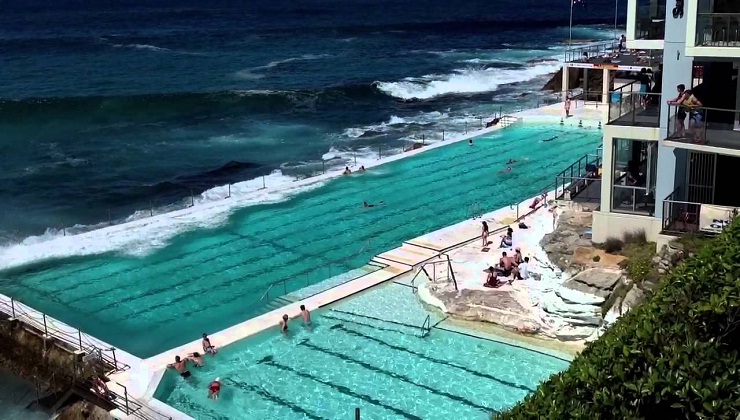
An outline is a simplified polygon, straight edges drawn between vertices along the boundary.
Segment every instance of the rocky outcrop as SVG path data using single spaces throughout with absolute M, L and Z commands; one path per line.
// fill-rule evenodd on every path
M 556 228 L 552 233 L 546 234 L 540 242 L 541 247 L 547 253 L 548 259 L 552 262 L 562 271 L 575 271 L 583 267 L 573 265 L 573 257 L 576 249 L 580 247 L 586 247 L 591 246 L 591 239 L 584 236 L 584 232 L 591 226 L 592 220 L 592 213 L 581 209 L 574 209 L 565 211 L 559 215 Z
M 582 271 L 566 281 L 562 287 L 579 291 L 585 294 L 596 296 L 605 300 L 610 296 L 619 282 L 623 277 L 621 271 L 601 269 L 594 268 Z
M 437 290 L 434 294 L 444 305 L 448 312 L 460 318 L 493 323 L 510 329 L 531 334 L 536 333 L 540 330 L 540 326 L 530 309 L 524 307 L 516 298 L 512 290 L 505 291 L 499 290 L 479 290 L 463 289 L 458 292 L 454 291 L 441 291 Z
M 602 92 L 603 72 L 600 70 L 592 70 L 587 72 L 587 80 L 585 90 L 591 92 Z M 583 69 L 577 68 L 569 68 L 568 75 L 569 78 L 568 85 L 570 89 L 577 88 L 584 88 L 584 80 L 583 82 L 584 73 Z M 563 68 L 556 72 L 550 80 L 543 86 L 542 90 L 547 91 L 553 91 L 558 92 L 562 91 L 562 76 Z

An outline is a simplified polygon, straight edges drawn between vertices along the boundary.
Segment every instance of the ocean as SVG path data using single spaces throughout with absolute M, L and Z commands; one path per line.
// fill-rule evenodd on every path
M 224 199 L 224 186 L 232 183 L 231 194 L 239 195 L 264 184 L 271 190 L 290 185 L 294 180 L 401 151 L 415 141 L 434 142 L 475 128 L 500 109 L 512 111 L 550 98 L 538 90 L 559 67 L 569 33 L 570 1 L 512 0 L 425 1 L 391 0 L 234 1 L 128 0 L 112 2 L 30 0 L 9 5 L 0 16 L 0 153 L 4 159 L 0 176 L 0 245 L 29 244 L 207 201 Z M 587 8 L 575 6 L 573 38 L 585 43 L 614 38 L 614 1 L 589 0 Z

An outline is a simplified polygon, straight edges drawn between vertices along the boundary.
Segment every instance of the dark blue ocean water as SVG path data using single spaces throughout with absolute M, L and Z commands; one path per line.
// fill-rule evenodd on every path
M 569 1 L 513 0 L 466 1 L 350 0 L 153 1 L 135 0 L 110 2 L 33 0 L 6 4 L 0 18 L 0 242 L 16 242 L 33 235 L 54 236 L 62 225 L 79 230 L 111 219 L 121 221 L 139 210 L 166 209 L 189 203 L 191 191 L 200 200 L 212 199 L 211 187 L 267 175 L 268 188 L 320 171 L 325 167 L 376 159 L 379 148 L 385 154 L 396 152 L 422 135 L 430 142 L 479 125 L 480 119 L 499 109 L 531 105 L 541 98 L 540 88 L 557 67 L 568 35 Z M 574 39 L 597 40 L 613 37 L 614 1 L 590 0 L 588 9 L 575 9 Z

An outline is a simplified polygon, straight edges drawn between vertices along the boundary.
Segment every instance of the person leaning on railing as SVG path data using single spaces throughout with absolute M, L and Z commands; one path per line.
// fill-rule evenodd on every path
M 682 105 L 687 109 L 689 117 L 689 130 L 692 134 L 694 143 L 699 144 L 704 144 L 704 140 L 702 137 L 700 128 L 704 122 L 704 116 L 701 110 L 696 109 L 703 106 L 702 102 L 694 96 L 692 90 L 686 90 L 684 94 Z

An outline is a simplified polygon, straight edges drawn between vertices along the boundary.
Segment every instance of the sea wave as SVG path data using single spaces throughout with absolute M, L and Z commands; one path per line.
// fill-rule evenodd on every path
M 172 205 L 154 209 L 139 210 L 122 220 L 112 221 L 116 223 L 128 223 L 108 227 L 108 222 L 91 225 L 77 225 L 63 229 L 49 228 L 41 235 L 27 237 L 20 242 L 0 247 L 0 267 L 9 268 L 48 259 L 116 252 L 137 256 L 145 255 L 156 249 L 166 245 L 173 237 L 188 230 L 216 227 L 226 222 L 233 211 L 247 206 L 284 201 L 299 193 L 319 187 L 323 183 L 296 184 L 297 178 L 285 175 L 278 169 L 264 176 L 237 183 L 210 188 L 197 196 Z M 192 203 L 193 209 L 184 208 Z
M 545 74 L 556 72 L 561 66 L 560 62 L 546 62 L 515 69 L 481 68 L 472 67 L 464 69 L 456 69 L 452 74 L 442 75 L 428 75 L 418 78 L 409 78 L 396 82 L 376 82 L 376 87 L 386 94 L 404 100 L 426 100 L 441 96 L 455 94 L 469 94 L 495 91 L 502 85 L 526 81 Z
M 229 116 L 253 113 L 263 113 L 270 114 L 307 109 L 344 107 L 358 103 L 386 103 L 388 98 L 369 84 L 348 84 L 318 89 L 274 90 L 239 90 L 212 92 L 184 92 L 180 93 L 98 96 L 29 98 L 21 99 L 0 99 L 0 121 L 8 121 L 16 123 L 26 120 L 35 120 L 49 118 L 68 118 L 80 121 L 95 120 L 98 126 L 100 121 L 117 120 L 125 120 L 129 123 L 159 122 L 164 117 L 170 116 L 175 118 L 200 114 Z
M 280 66 L 280 65 L 298 61 L 302 61 L 317 60 L 331 56 L 327 54 L 305 54 L 298 57 L 291 57 L 284 59 L 272 61 L 264 65 L 245 69 L 235 72 L 235 77 L 246 80 L 256 80 L 266 77 L 258 72 L 262 70 L 268 70 Z

